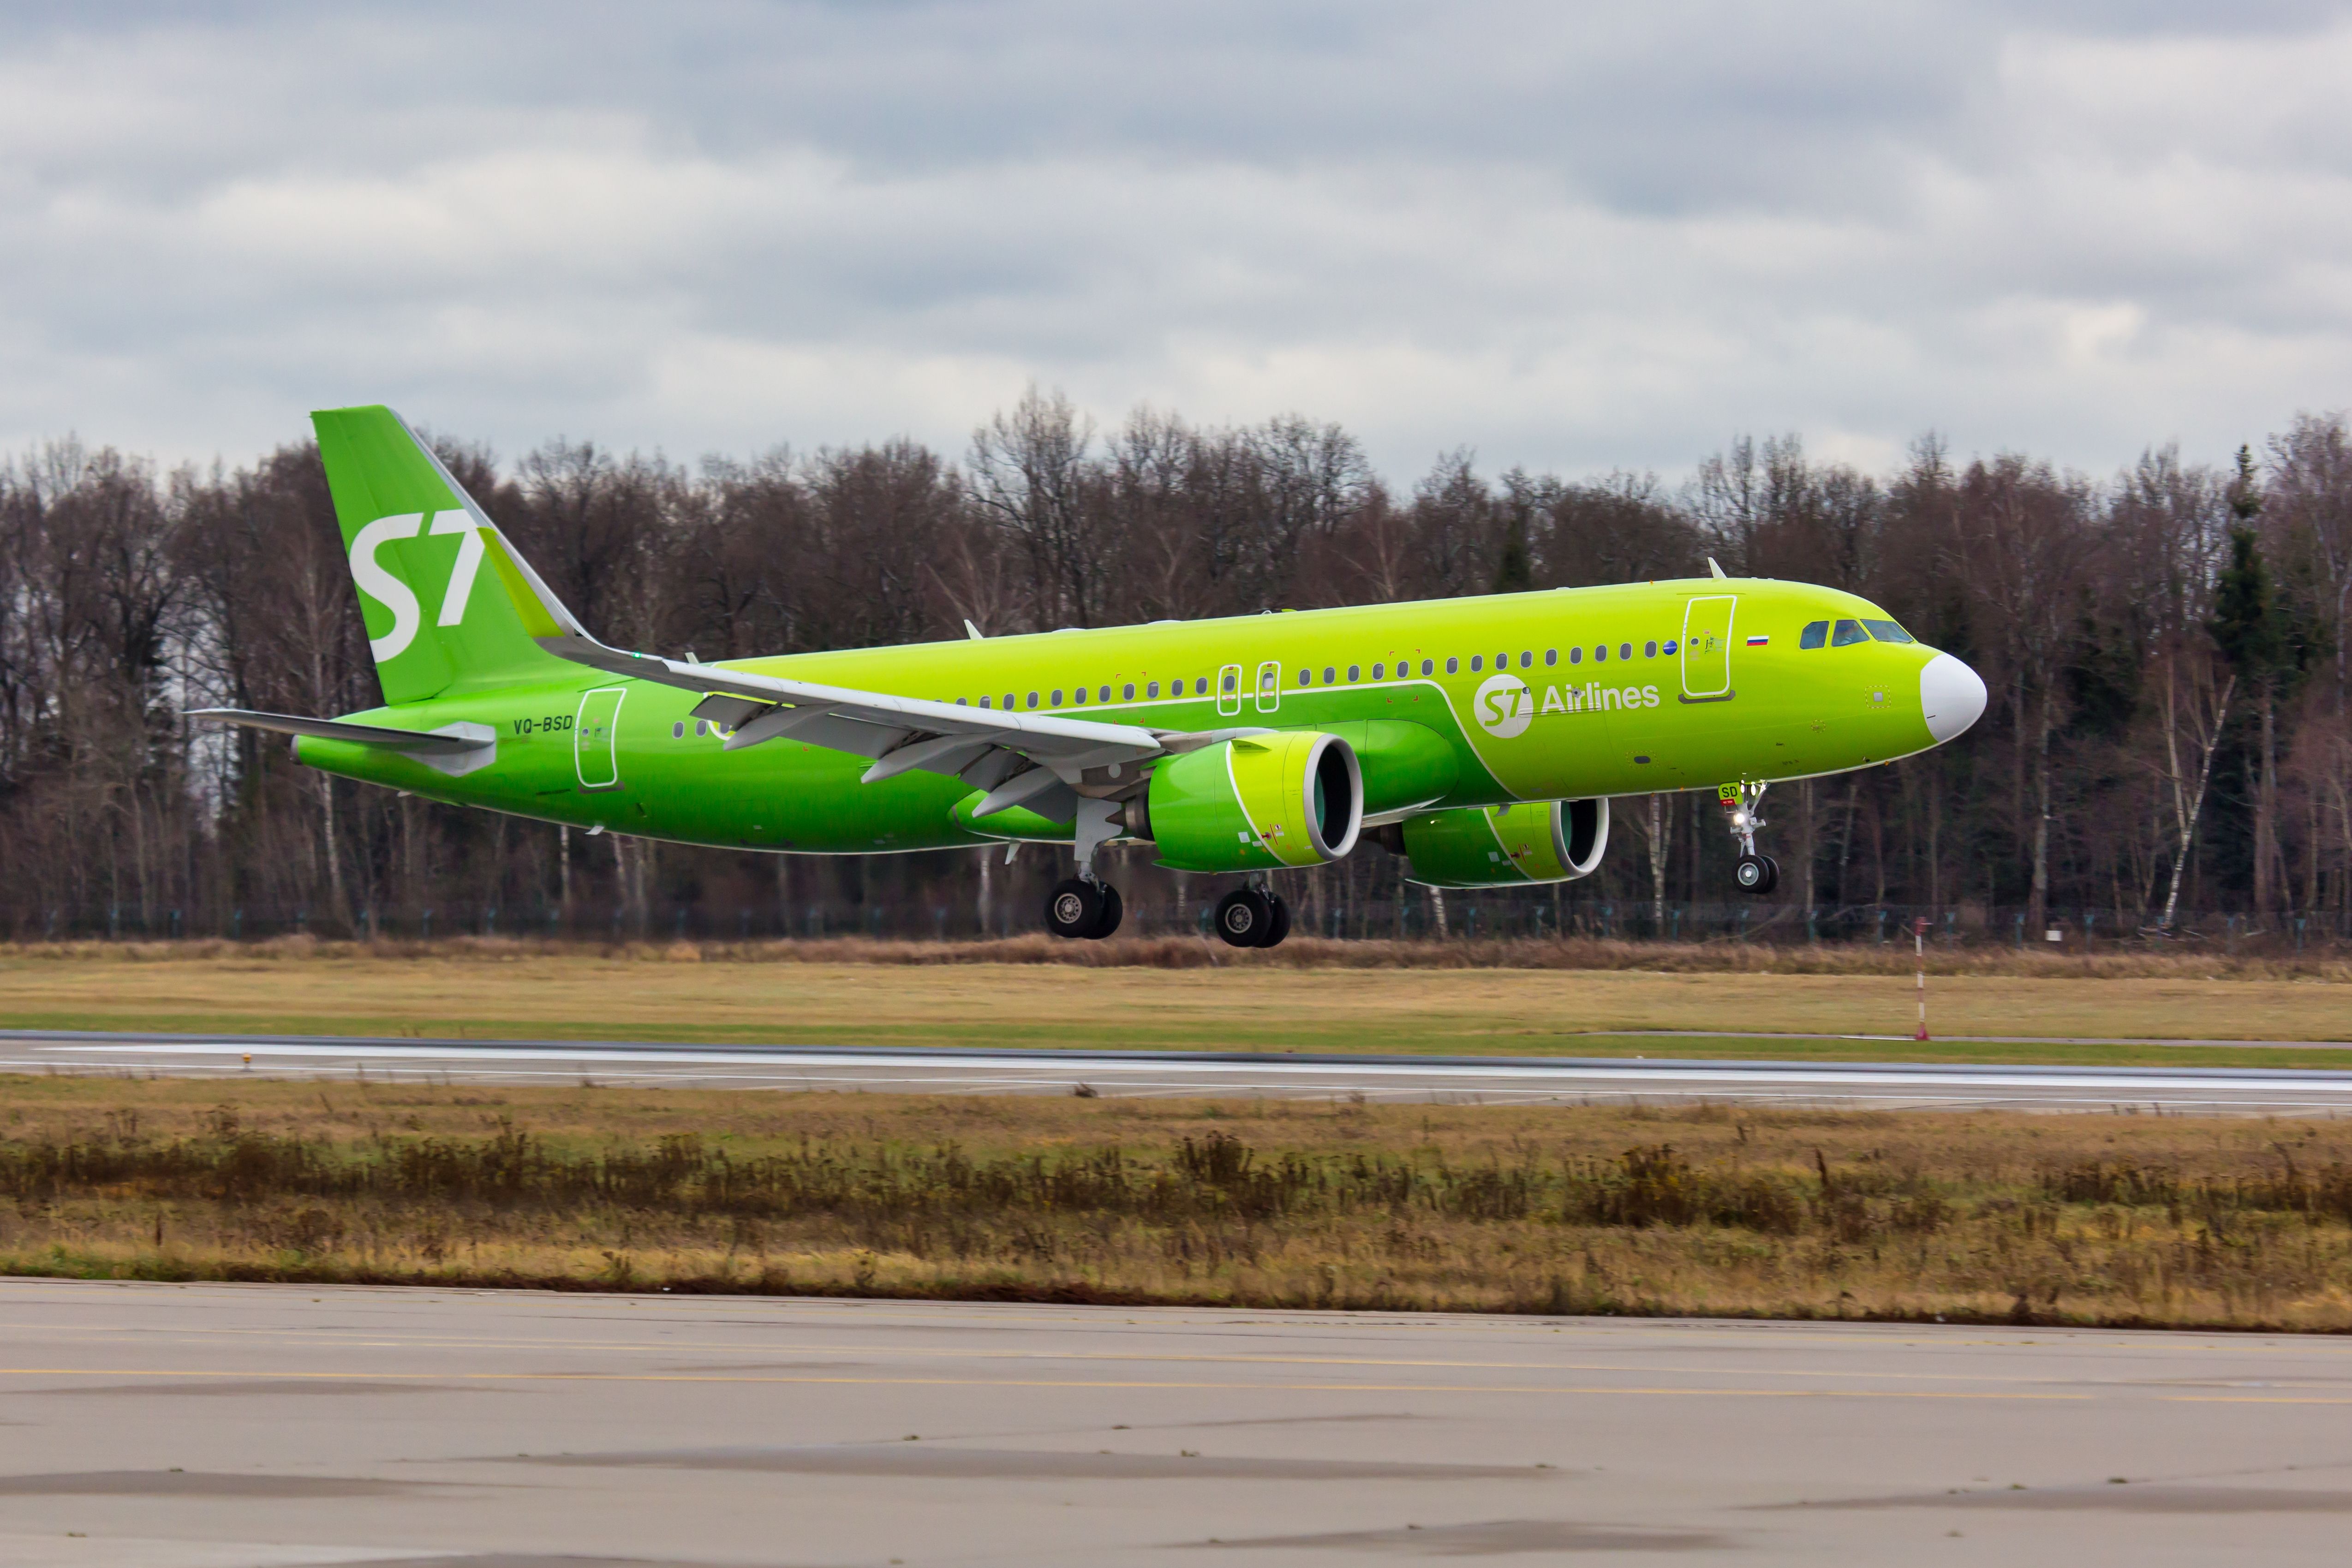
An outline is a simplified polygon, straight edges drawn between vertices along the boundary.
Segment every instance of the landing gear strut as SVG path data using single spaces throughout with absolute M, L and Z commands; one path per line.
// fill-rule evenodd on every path
M 1087 798 L 1080 801 L 1075 847 L 1078 873 L 1057 883 L 1048 895 L 1045 907 L 1046 925 L 1053 934 L 1066 938 L 1103 939 L 1117 932 L 1123 916 L 1123 902 L 1118 889 L 1097 876 L 1093 863 L 1102 846 L 1117 834 L 1117 808 L 1112 802 Z
M 1290 915 L 1286 902 L 1267 890 L 1253 885 L 1227 894 L 1216 906 L 1213 921 L 1218 936 L 1230 946 L 1271 948 L 1285 939 L 1290 928 Z
M 1779 866 L 1771 856 L 1758 853 L 1755 845 L 1756 831 L 1767 825 L 1759 810 L 1767 784 L 1740 782 L 1721 785 L 1717 793 L 1731 833 L 1738 842 L 1740 852 L 1735 865 L 1735 881 L 1743 891 L 1759 897 L 1770 894 L 1778 884 Z

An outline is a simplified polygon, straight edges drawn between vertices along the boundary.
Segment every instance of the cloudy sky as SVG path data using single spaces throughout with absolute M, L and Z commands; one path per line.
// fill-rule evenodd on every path
M 2306 410 L 2352 402 L 2352 5 L 1802 0 L 1764 5 L 1383 4 L 1384 0 L 615 5 L 27 5 L 0 0 L 0 451 L 71 432 L 165 457 L 238 461 L 303 434 L 310 407 L 376 400 L 511 454 L 557 433 L 691 456 L 911 434 L 960 454 L 973 424 L 1035 380 L 1112 420 L 1145 401 L 1212 423 L 1296 412 L 1347 423 L 1399 481 L 1460 444 L 1487 465 L 1681 473 L 1738 432 L 1799 432 L 1816 452 L 1882 466 L 1930 427 L 1962 455 L 2021 448 L 2101 475 L 2168 439 L 2210 461 Z

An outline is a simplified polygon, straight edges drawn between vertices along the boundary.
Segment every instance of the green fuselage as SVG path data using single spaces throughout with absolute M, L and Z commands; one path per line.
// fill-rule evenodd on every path
M 1937 652 L 1907 641 L 1800 647 L 1806 624 L 1885 618 L 1868 601 L 1832 590 L 1769 580 L 1703 579 L 730 661 L 725 667 L 905 696 L 1094 718 L 1167 731 L 1327 729 L 1349 738 L 1362 761 L 1366 813 L 1632 794 L 1821 775 L 1883 762 L 1937 744 L 1923 710 L 1921 674 Z M 721 733 L 692 717 L 693 693 L 579 668 L 576 677 L 466 691 L 348 716 L 414 730 L 471 723 L 496 734 L 495 758 L 457 775 L 377 747 L 303 737 L 296 754 L 307 765 L 460 805 L 688 843 L 808 852 L 888 852 L 1025 839 L 1069 841 L 1072 831 L 1014 808 L 973 825 L 967 813 L 982 793 L 959 778 L 914 770 L 866 785 L 868 758 L 787 738 L 727 751 Z

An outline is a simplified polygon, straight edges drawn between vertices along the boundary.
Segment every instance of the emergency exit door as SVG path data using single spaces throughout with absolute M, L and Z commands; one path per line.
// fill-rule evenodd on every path
M 1283 667 L 1279 662 L 1268 661 L 1261 664 L 1258 669 L 1255 700 L 1257 712 L 1262 716 L 1276 714 L 1279 709 Z

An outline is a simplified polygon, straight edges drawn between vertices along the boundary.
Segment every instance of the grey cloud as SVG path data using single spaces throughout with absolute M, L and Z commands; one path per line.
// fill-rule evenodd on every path
M 1255 419 L 1293 407 L 1359 427 L 1395 477 L 1465 442 L 1496 463 L 1684 467 L 1736 429 L 1790 430 L 1868 459 L 1937 424 L 1964 451 L 2016 445 L 2104 469 L 2168 436 L 2219 452 L 2309 405 L 2344 402 L 2352 138 L 2336 104 L 2352 43 L 2345 8 L 2279 4 L 2212 14 L 2191 6 L 1815 4 L 1781 6 L 921 5 L 294 8 L 11 8 L 0 103 L 0 447 L 74 430 L 173 455 L 247 455 L 301 434 L 308 406 L 377 396 L 510 451 L 559 431 L 684 452 L 914 434 L 949 448 L 1029 379 L 1064 385 L 1108 418 L 1144 398 L 1203 419 Z

